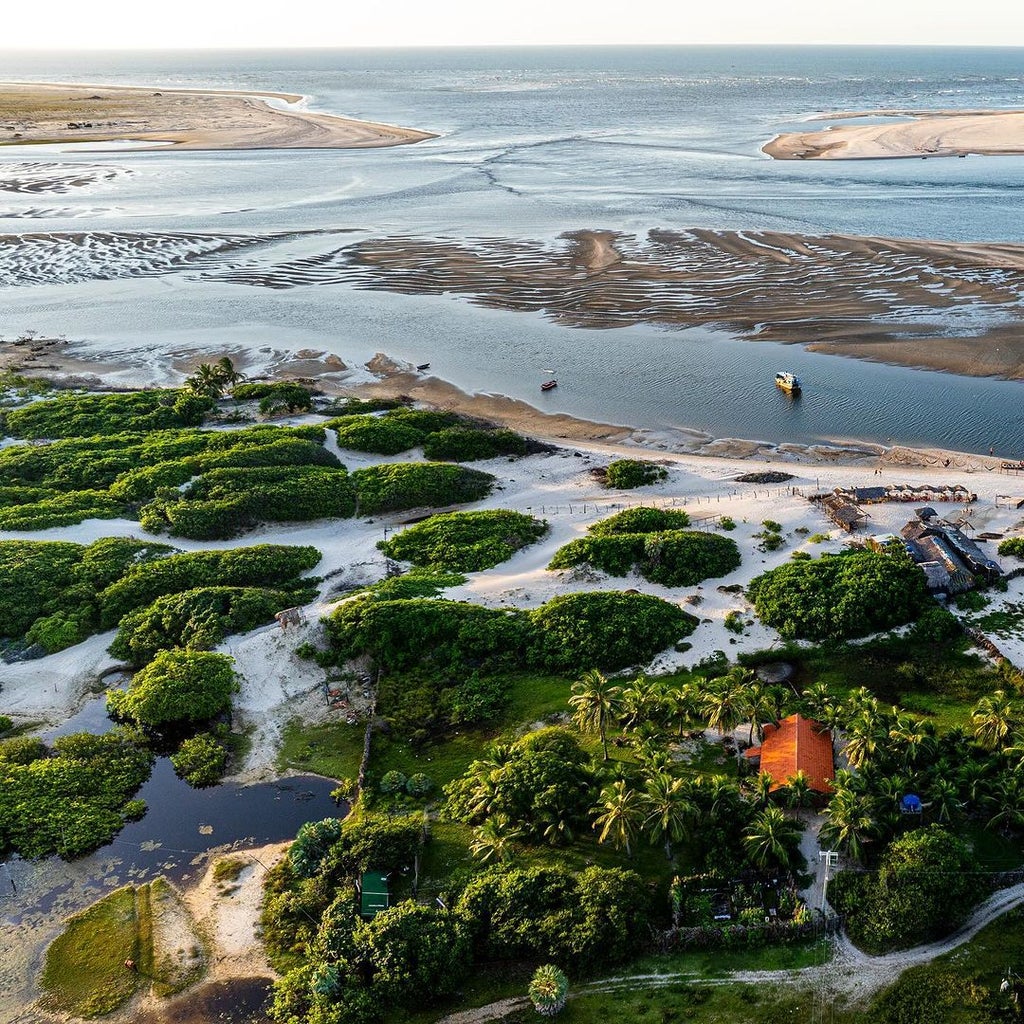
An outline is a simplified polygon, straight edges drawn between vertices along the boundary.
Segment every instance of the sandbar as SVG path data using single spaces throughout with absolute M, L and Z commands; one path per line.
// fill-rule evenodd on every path
M 886 110 L 846 112 L 816 116 L 815 120 L 842 120 L 871 117 L 899 117 L 905 120 L 880 124 L 852 125 L 834 125 L 828 128 L 780 134 L 765 145 L 761 151 L 776 159 L 891 159 L 896 158 L 981 155 L 1024 155 L 1024 110 Z
M 194 150 L 341 149 L 397 146 L 418 142 L 435 136 L 419 130 L 296 109 L 280 109 L 270 103 L 298 104 L 303 97 L 287 93 L 219 91 L 46 83 L 1 83 L 0 88 L 0 145 L 55 143 L 102 143 L 125 141 Z

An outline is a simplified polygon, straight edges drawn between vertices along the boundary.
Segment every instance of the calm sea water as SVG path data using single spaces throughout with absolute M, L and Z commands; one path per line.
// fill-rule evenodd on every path
M 769 229 L 963 240 L 1024 241 L 1024 219 L 1019 216 L 1024 157 L 822 163 L 773 162 L 759 152 L 766 139 L 820 111 L 893 107 L 1015 107 L 1024 105 L 1024 49 L 686 48 L 675 47 L 96 55 L 7 54 L 2 64 L 4 78 L 282 90 L 308 94 L 311 108 L 429 129 L 440 138 L 394 150 L 269 153 L 180 153 L 0 151 L 0 162 L 49 162 L 88 168 L 89 183 L 54 191 L 0 194 L 0 233 L 53 232 L 68 250 L 91 244 L 80 232 L 262 234 L 303 230 L 352 231 L 354 238 L 388 235 L 518 238 L 548 242 L 567 230 L 602 228 L 640 235 L 657 228 Z M 514 395 L 549 409 L 649 427 L 683 424 L 721 435 L 800 441 L 853 436 L 1017 453 L 1022 443 L 1020 385 L 873 365 L 739 341 L 713 332 L 638 328 L 583 332 L 553 325 L 537 315 L 480 310 L 462 299 L 359 292 L 343 284 L 311 285 L 282 292 L 203 279 L 156 261 L 160 240 L 124 245 L 103 273 L 116 279 L 0 288 L 0 334 L 33 328 L 158 352 L 227 337 L 249 345 L 320 345 L 354 361 L 380 350 L 423 363 L 461 386 Z M 781 364 L 796 370 L 811 384 L 802 403 L 783 402 L 763 384 Z M 564 385 L 542 401 L 535 388 L 542 367 L 556 369 Z M 16 242 L 0 245 L 0 272 L 19 256 Z

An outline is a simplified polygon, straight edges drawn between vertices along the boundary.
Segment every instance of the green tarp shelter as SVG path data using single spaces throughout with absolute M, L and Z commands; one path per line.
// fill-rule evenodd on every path
M 372 918 L 381 911 L 389 908 L 389 894 L 387 876 L 379 872 L 366 872 L 362 875 L 361 884 L 361 900 L 360 913 L 363 918 Z

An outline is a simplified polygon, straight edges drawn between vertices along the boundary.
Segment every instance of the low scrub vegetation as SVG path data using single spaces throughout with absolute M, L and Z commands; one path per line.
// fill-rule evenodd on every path
M 445 671 L 484 669 L 489 671 L 522 667 L 536 667 L 573 672 L 596 666 L 613 670 L 645 662 L 694 630 L 697 621 L 675 605 L 647 595 L 615 592 L 594 592 L 561 595 L 532 611 L 498 610 L 471 604 L 437 599 L 420 599 L 385 601 L 363 598 L 343 603 L 328 620 L 328 634 L 339 663 L 366 654 L 386 669 L 403 670 L 423 663 Z
M 389 557 L 423 567 L 461 572 L 474 572 L 488 569 L 505 561 L 520 549 L 533 543 L 548 531 L 547 523 L 528 515 L 509 510 L 483 510 L 470 512 L 458 512 L 436 515 L 396 535 L 388 541 L 378 543 L 378 547 Z
M 1024 559 L 1024 537 L 1016 537 L 1004 540 L 999 544 L 998 551 L 999 555 L 1005 555 L 1014 556 L 1020 559 Z
M 654 463 L 640 460 L 622 459 L 611 462 L 607 468 L 604 481 L 606 487 L 618 489 L 633 489 L 654 484 L 667 478 L 668 473 L 665 468 Z
M 161 729 L 193 725 L 210 721 L 230 708 L 232 695 L 237 687 L 232 658 L 222 654 L 180 650 L 165 650 L 158 653 L 148 665 L 135 674 L 127 691 L 107 691 L 108 708 L 112 716 L 144 728 Z
M 912 621 L 931 604 L 923 573 L 907 558 L 898 553 L 885 554 L 863 551 L 790 562 L 755 578 L 746 589 L 758 616 L 764 623 L 777 629 L 784 637 L 820 640 L 837 640 L 863 636 Z
M 586 564 L 615 576 L 623 576 L 634 570 L 652 582 L 672 587 L 693 585 L 709 578 L 724 576 L 740 565 L 740 554 L 735 542 L 719 535 L 685 530 L 690 520 L 685 512 L 642 508 L 628 510 L 593 525 L 585 537 L 572 541 L 558 550 L 549 565 L 552 570 Z
M 28 859 L 57 854 L 70 860 L 108 843 L 124 825 L 128 804 L 150 773 L 151 755 L 126 734 L 116 731 L 99 736 L 79 732 L 54 740 L 50 748 L 37 739 L 0 741 L 0 854 L 15 852 Z
M 442 463 L 427 462 L 380 465 L 357 470 L 350 476 L 358 495 L 358 515 L 369 515 L 419 508 L 442 507 L 451 504 L 460 504 L 481 500 L 490 493 L 495 481 L 492 475 L 473 469 Z

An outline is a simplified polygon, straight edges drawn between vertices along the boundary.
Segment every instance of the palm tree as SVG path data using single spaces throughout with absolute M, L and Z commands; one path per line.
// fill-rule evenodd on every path
M 493 862 L 498 863 L 507 863 L 514 855 L 514 841 L 522 834 L 520 829 L 511 829 L 507 818 L 503 815 L 495 815 L 474 830 L 474 838 L 470 846 L 471 854 L 483 863 Z
M 225 387 L 233 387 L 244 379 L 244 374 L 236 370 L 231 359 L 225 356 L 220 358 L 214 366 L 219 375 L 220 379 Z
M 595 669 L 586 672 L 572 687 L 572 695 L 568 701 L 573 710 L 573 719 L 581 732 L 597 732 L 600 737 L 605 762 L 609 760 L 607 740 L 607 729 L 609 721 L 617 716 L 621 705 L 620 699 L 621 691 L 619 687 L 611 684 L 608 679 Z
M 802 691 L 804 706 L 809 715 L 816 720 L 824 722 L 827 716 L 837 705 L 837 701 L 831 689 L 827 683 L 819 681 Z
M 1009 832 L 1024 829 L 1024 774 L 1012 771 L 1004 771 L 995 781 L 992 794 L 992 804 L 997 810 L 986 824 L 987 828 Z
M 696 816 L 696 809 L 690 798 L 689 790 L 684 781 L 665 772 L 657 772 L 647 778 L 641 801 L 646 813 L 642 826 L 650 834 L 652 842 L 663 841 L 667 860 L 672 858 L 672 843 L 682 840 L 687 824 Z
M 811 791 L 809 778 L 803 769 L 799 769 L 796 773 L 787 778 L 785 786 L 787 791 L 786 796 L 787 803 L 790 808 L 797 808 L 806 806 L 809 800 Z
M 632 684 L 622 689 L 620 698 L 619 721 L 624 732 L 634 730 L 645 724 L 652 724 L 662 705 L 660 689 L 656 683 L 641 675 Z
M 799 822 L 787 817 L 781 808 L 772 804 L 757 812 L 743 835 L 743 843 L 747 856 L 754 865 L 763 870 L 776 867 L 786 871 L 792 866 L 802 828 Z
M 850 788 L 838 786 L 824 812 L 827 819 L 820 832 L 820 838 L 823 844 L 827 843 L 833 848 L 846 851 L 854 858 L 860 860 L 864 851 L 864 844 L 874 837 L 877 831 L 877 823 L 871 798 Z
M 688 724 L 700 715 L 702 707 L 702 693 L 692 684 L 687 684 L 682 687 L 668 690 L 664 692 L 663 699 L 666 716 L 670 723 L 676 723 L 678 737 L 682 738 L 684 730 Z
M 741 669 L 733 671 L 716 681 L 713 687 L 704 692 L 703 709 L 709 728 L 715 729 L 722 736 L 733 731 L 743 718 L 747 708 L 747 693 L 753 674 Z
M 640 794 L 627 786 L 626 782 L 620 779 L 601 790 L 600 802 L 593 810 L 598 812 L 592 826 L 600 831 L 597 842 L 603 843 L 610 838 L 617 850 L 624 847 L 627 857 L 631 857 L 631 843 L 637 834 L 643 819 L 643 807 Z
M 779 691 L 773 687 L 765 687 L 760 681 L 750 683 L 746 690 L 746 701 L 745 712 L 750 721 L 750 730 L 747 742 L 752 745 L 755 733 L 760 741 L 762 737 L 764 725 L 777 722 L 780 716 L 781 702 Z
M 992 695 L 981 698 L 976 705 L 971 715 L 976 741 L 987 750 L 994 750 L 1002 747 L 1009 736 L 1024 725 L 1018 708 L 1003 690 L 997 690 Z
M 962 804 L 959 798 L 959 788 L 956 782 L 948 777 L 938 777 L 930 788 L 929 794 L 931 803 L 935 809 L 935 818 L 938 822 L 945 823 L 951 822 L 958 817 Z
M 774 780 L 771 774 L 765 771 L 761 771 L 757 775 L 751 785 L 751 789 L 752 801 L 757 807 L 762 808 L 768 804 Z

